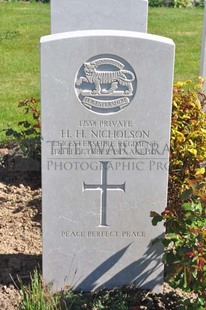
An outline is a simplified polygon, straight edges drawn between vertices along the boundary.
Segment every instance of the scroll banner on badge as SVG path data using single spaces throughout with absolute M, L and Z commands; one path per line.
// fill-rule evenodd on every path
M 108 109 L 115 108 L 119 107 L 121 109 L 128 105 L 130 103 L 129 98 L 125 97 L 119 98 L 114 100 L 110 100 L 104 101 L 91 98 L 87 97 L 86 96 L 83 100 L 83 104 L 89 108 L 91 109 L 94 108 Z

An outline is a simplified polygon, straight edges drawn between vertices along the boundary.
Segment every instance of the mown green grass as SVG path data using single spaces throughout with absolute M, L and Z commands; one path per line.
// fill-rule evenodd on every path
M 39 73 L 40 69 L 39 62 L 39 41 L 41 36 L 46 35 L 50 33 L 50 8 L 49 4 L 35 3 L 0 3 L 0 131 L 9 126 L 16 130 L 18 121 L 25 119 L 17 105 L 18 101 L 33 97 L 40 98 L 40 82 Z M 200 56 L 203 17 L 203 8 L 185 9 L 163 8 L 149 8 L 149 23 L 148 32 L 168 37 L 173 39 L 176 45 L 175 81 L 191 79 L 195 79 L 199 76 Z M 0 144 L 6 140 L 4 134 L 0 132 Z
M 15 124 L 24 119 L 24 117 L 17 106 L 18 101 L 33 97 L 39 98 L 40 94 L 39 69 L 39 41 L 41 36 L 50 33 L 50 22 L 49 5 L 38 3 L 0 3 L 0 87 L 0 130 L 9 126 L 16 128 Z M 0 142 L 5 140 L 4 134 L 0 134 Z
M 195 80 L 199 76 L 200 66 L 200 58 L 202 38 L 203 16 L 203 8 L 184 9 L 172 8 L 149 8 L 149 23 L 148 32 L 171 38 L 175 42 L 176 46 L 175 69 L 175 81 L 181 81 L 189 79 Z

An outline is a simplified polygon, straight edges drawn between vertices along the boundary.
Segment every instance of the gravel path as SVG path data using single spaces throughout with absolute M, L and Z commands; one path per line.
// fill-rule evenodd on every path
M 15 172 L 6 170 L 0 167 L 0 254 L 0 310 L 8 310 L 19 309 L 18 304 L 21 297 L 13 282 L 18 283 L 17 276 L 19 276 L 26 283 L 30 280 L 30 275 L 34 269 L 41 265 L 42 242 L 41 233 L 41 199 L 40 176 L 38 173 L 26 173 L 22 172 L 16 173 Z M 7 154 L 6 150 L 0 150 L 0 156 Z

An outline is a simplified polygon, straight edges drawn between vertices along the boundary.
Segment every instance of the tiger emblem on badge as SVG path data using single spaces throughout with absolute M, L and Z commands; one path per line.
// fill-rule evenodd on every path
M 77 97 L 82 104 L 88 109 L 93 112 L 101 114 L 115 113 L 120 111 L 130 104 L 136 93 L 137 83 L 135 72 L 127 62 L 121 58 L 113 55 L 102 55 L 91 58 L 82 65 L 77 74 L 75 80 L 75 89 Z

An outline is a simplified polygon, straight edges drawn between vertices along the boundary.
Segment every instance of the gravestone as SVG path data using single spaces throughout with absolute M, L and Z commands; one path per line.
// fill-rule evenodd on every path
M 204 12 L 203 29 L 202 35 L 202 39 L 201 56 L 200 73 L 201 76 L 205 78 L 206 76 L 206 6 L 205 4 Z
M 146 0 L 96 0 L 51 0 L 51 33 L 57 33 L 70 31 L 83 30 L 105 29 L 126 30 L 132 31 L 147 32 L 148 1 Z
M 153 245 L 152 240 L 162 235 L 164 231 L 162 226 L 153 227 L 151 223 L 150 210 L 161 212 L 166 208 L 172 87 L 173 81 L 174 44 L 172 40 L 152 35 L 134 32 L 113 30 L 96 30 L 61 33 L 41 38 L 41 92 L 42 114 L 42 178 L 43 200 L 43 274 L 47 283 L 52 283 L 55 291 L 71 285 L 75 290 L 89 291 L 104 288 L 111 288 L 132 283 L 139 287 L 161 291 L 163 279 L 163 266 L 161 262 L 162 248 L 157 244 Z

